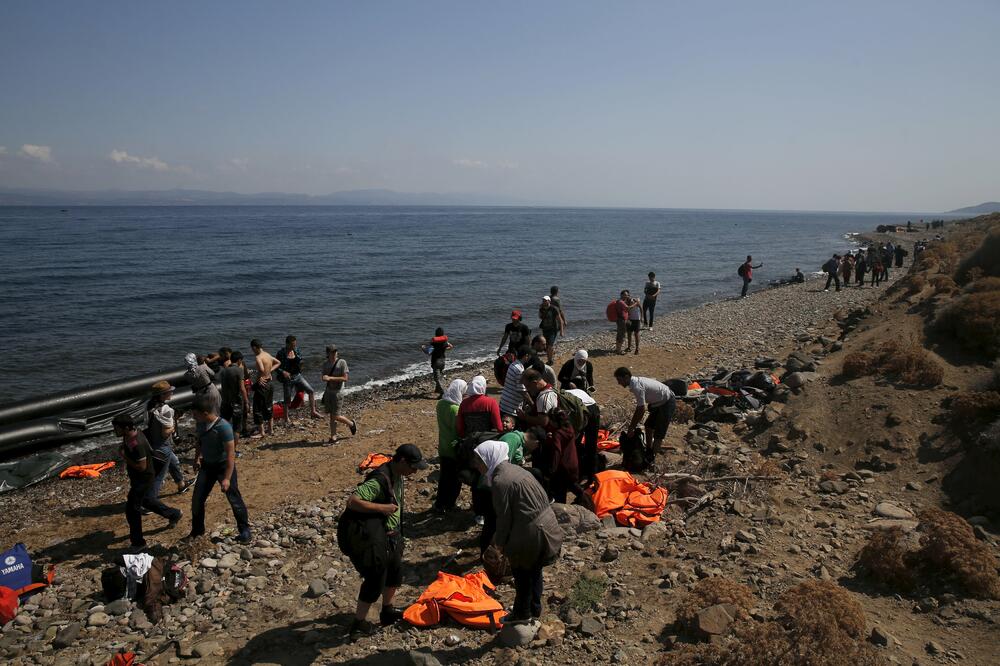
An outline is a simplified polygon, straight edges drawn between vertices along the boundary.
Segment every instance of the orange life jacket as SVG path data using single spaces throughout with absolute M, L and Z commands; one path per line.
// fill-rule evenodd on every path
M 16 617 L 19 604 L 19 597 L 17 592 L 8 587 L 0 586 L 0 626 L 5 625 Z
M 639 482 L 628 472 L 615 470 L 609 470 L 596 474 L 594 482 L 587 491 L 591 496 L 595 506 L 595 512 L 599 519 L 611 514 L 620 525 L 634 527 L 641 527 L 660 520 L 660 516 L 667 505 L 668 493 L 666 489 Z
M 142 666 L 136 660 L 136 655 L 131 652 L 123 652 L 115 655 L 107 662 L 106 666 Z
M 617 439 L 613 439 L 610 431 L 606 429 L 598 429 L 598 435 L 597 448 L 602 451 L 615 449 L 619 448 L 619 443 Z
M 98 478 L 101 472 L 114 468 L 116 464 L 115 462 L 105 462 L 103 463 L 71 466 L 62 471 L 59 475 L 59 479 L 76 478 Z
M 377 468 L 391 461 L 392 457 L 381 453 L 369 453 L 358 466 L 358 472 L 362 473 L 369 470 Z
M 699 390 L 703 388 L 698 382 L 691 382 L 688 386 L 688 391 L 690 391 Z
M 504 612 L 503 608 L 499 601 L 488 595 L 487 590 L 494 590 L 495 586 L 484 571 L 458 576 L 438 571 L 437 578 L 404 613 L 404 619 L 412 625 L 422 627 L 433 626 L 441 621 L 443 612 L 461 624 L 475 628 L 486 628 L 495 629 L 501 626 L 500 619 Z

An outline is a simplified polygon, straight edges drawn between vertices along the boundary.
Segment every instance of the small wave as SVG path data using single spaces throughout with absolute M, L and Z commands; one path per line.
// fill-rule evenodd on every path
M 425 376 L 430 376 L 431 372 L 428 361 L 417 362 L 401 368 L 397 373 L 384 378 L 370 380 L 360 385 L 346 388 L 341 392 L 346 395 L 405 382 Z M 496 355 L 481 355 L 446 362 L 445 372 L 459 370 L 467 367 L 476 366 L 493 360 Z M 317 393 L 321 397 L 323 393 Z

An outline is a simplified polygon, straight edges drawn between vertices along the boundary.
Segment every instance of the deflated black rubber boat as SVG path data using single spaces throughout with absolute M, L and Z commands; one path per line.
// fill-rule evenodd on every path
M 21 401 L 0 407 L 0 457 L 33 452 L 64 443 L 110 432 L 112 417 L 122 412 L 129 412 L 142 424 L 145 419 L 144 405 L 150 396 L 151 385 L 159 381 L 167 381 L 176 386 L 182 386 L 185 369 L 181 368 L 74 389 L 49 396 Z M 177 389 L 170 403 L 174 408 L 183 407 L 191 402 L 193 396 L 189 387 Z

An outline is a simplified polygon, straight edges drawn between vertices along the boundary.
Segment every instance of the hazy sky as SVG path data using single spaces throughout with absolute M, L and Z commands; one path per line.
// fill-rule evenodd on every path
M 165 189 L 183 187 L 218 190 L 322 193 L 377 186 L 403 191 L 488 192 L 541 203 L 674 207 L 940 211 L 1000 197 L 1000 0 L 967 1 L 607 2 L 147 2 L 3 0 L 0 17 L 0 187 Z

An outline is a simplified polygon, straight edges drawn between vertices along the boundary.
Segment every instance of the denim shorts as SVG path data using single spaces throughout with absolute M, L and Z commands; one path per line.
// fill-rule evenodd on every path
M 313 393 L 314 391 L 310 384 L 307 381 L 302 374 L 298 374 L 291 377 L 286 383 L 289 387 L 294 388 L 296 392 L 300 390 L 306 393 Z

